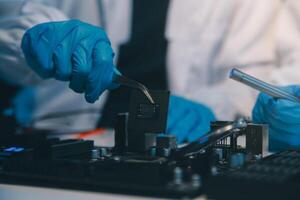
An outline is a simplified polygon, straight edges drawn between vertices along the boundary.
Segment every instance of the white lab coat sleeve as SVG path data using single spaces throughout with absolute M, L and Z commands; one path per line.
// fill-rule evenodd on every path
M 300 1 L 296 0 L 288 0 L 285 2 L 285 6 L 281 13 L 280 17 L 278 21 L 277 32 L 276 36 L 277 42 L 277 51 L 279 66 L 279 68 L 275 70 L 271 73 L 270 79 L 275 83 L 279 85 L 300 84 Z
M 274 33 L 267 34 L 271 37 L 275 36 L 273 40 L 274 46 L 268 49 L 273 49 L 276 58 L 272 61 L 266 60 L 266 63 L 251 63 L 251 61 L 242 63 L 237 62 L 236 65 L 242 64 L 242 70 L 247 73 L 267 82 L 279 85 L 300 84 L 300 3 L 295 0 L 293 1 L 286 1 L 279 11 L 275 22 Z M 198 89 L 194 89 L 186 93 L 186 96 L 191 99 L 204 103 L 213 109 L 218 119 L 223 120 L 227 120 L 232 119 L 239 115 L 247 116 L 251 116 L 251 112 L 257 96 L 258 92 L 253 89 L 243 85 L 228 78 L 223 79 L 225 80 L 216 83 L 208 87 L 199 86 Z M 239 56 L 238 52 L 235 56 Z M 229 73 L 228 68 L 226 73 Z
M 61 11 L 52 7 L 29 1 L 13 0 L 9 1 L 0 1 L 1 14 L 0 15 L 0 79 L 5 81 L 10 84 L 19 85 L 23 85 L 34 84 L 40 81 L 40 79 L 27 65 L 23 54 L 20 46 L 21 44 L 22 37 L 25 31 L 35 25 L 43 22 L 52 21 L 66 20 L 67 18 Z
M 230 79 L 228 79 L 212 85 L 208 86 L 204 86 L 194 87 L 193 92 L 192 90 L 182 95 L 187 98 L 203 104 L 207 106 L 212 109 L 218 120 L 232 120 L 240 116 L 251 117 L 251 112 L 253 104 L 254 105 L 256 97 L 258 92 L 242 84 L 236 82 Z M 247 71 L 248 70 L 242 70 L 250 74 L 255 74 Z M 262 76 L 262 73 L 258 73 Z

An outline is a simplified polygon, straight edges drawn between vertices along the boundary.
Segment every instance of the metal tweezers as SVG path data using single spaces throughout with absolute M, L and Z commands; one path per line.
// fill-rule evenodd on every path
M 124 76 L 115 74 L 114 79 L 113 81 L 118 84 L 127 86 L 128 87 L 137 89 L 143 92 L 148 99 L 152 104 L 156 104 L 155 103 L 148 89 L 142 84 L 138 82 L 128 78 Z

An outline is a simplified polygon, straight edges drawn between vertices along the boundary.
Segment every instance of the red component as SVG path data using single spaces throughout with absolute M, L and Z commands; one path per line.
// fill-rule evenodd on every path
M 78 134 L 77 139 L 82 139 L 93 136 L 97 135 L 101 135 L 106 133 L 106 129 L 102 128 L 97 128 L 97 129 L 89 131 L 82 132 Z

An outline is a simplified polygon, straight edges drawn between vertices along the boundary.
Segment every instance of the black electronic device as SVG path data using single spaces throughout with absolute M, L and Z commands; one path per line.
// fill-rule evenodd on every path
M 194 142 L 187 144 L 177 144 L 175 135 L 165 135 L 169 102 L 169 91 L 150 91 L 155 103 L 151 103 L 140 91 L 133 91 L 130 100 L 129 113 L 120 113 L 115 127 L 115 147 L 103 147 L 95 146 L 93 141 L 79 140 L 60 140 L 56 138 L 48 138 L 46 134 L 27 134 L 10 136 L 0 139 L 0 182 L 5 183 L 32 185 L 104 192 L 122 193 L 174 198 L 185 197 L 196 197 L 204 193 L 215 194 L 212 190 L 207 189 L 206 185 L 212 185 L 212 179 L 214 184 L 221 184 L 228 181 L 220 175 L 238 173 L 242 170 L 248 171 L 243 166 L 253 163 L 258 164 L 266 161 L 259 159 L 264 156 L 266 145 L 268 126 L 256 124 L 242 120 L 244 124 L 240 127 L 240 121 L 216 121 L 211 124 L 211 131 L 205 136 Z M 245 138 L 245 146 L 240 146 L 237 141 L 241 138 Z M 234 191 L 233 188 L 226 187 L 230 191 Z
M 226 199 L 230 200 L 245 199 L 245 200 L 260 199 L 299 199 L 300 175 L 300 150 L 286 150 L 266 157 L 258 161 L 249 163 L 245 166 L 239 169 L 219 174 L 211 178 L 209 184 L 206 186 L 209 197 L 213 199 Z
M 169 102 L 169 91 L 151 91 L 151 95 L 155 103 L 153 104 L 149 101 L 143 93 L 137 90 L 131 92 L 129 107 L 129 112 L 127 124 L 127 138 L 128 150 L 133 151 L 144 151 L 155 145 L 156 137 L 157 134 L 164 133 L 166 128 L 168 110 Z

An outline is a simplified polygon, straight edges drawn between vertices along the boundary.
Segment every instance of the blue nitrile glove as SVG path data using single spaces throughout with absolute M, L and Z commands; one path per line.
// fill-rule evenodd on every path
M 33 114 L 35 107 L 36 104 L 35 99 L 35 95 L 34 88 L 32 87 L 25 87 L 19 92 L 17 94 L 14 98 L 12 103 L 15 116 L 18 123 L 23 126 L 28 126 L 32 122 Z
M 27 30 L 23 37 L 21 46 L 28 64 L 37 74 L 43 78 L 53 78 L 64 81 L 70 81 L 69 87 L 77 93 L 85 93 L 86 100 L 91 103 L 95 102 L 106 89 L 111 89 L 118 86 L 112 82 L 114 73 L 117 71 L 113 64 L 113 60 L 114 54 L 107 36 L 104 30 L 98 27 L 76 20 L 70 20 L 68 21 L 43 23 L 35 26 L 31 29 Z
M 212 111 L 207 107 L 201 104 L 176 96 L 171 96 L 170 100 L 168 117 L 167 128 L 167 134 L 172 134 L 176 136 L 179 144 L 186 140 L 190 142 L 202 136 L 207 133 L 210 129 L 210 122 L 215 120 L 215 117 Z
M 300 148 L 300 103 L 289 101 L 291 100 L 280 99 L 276 99 L 264 93 L 260 93 L 258 97 L 255 105 L 252 112 L 253 121 L 256 123 L 264 123 L 269 124 L 269 147 L 270 151 L 277 151 L 289 148 Z M 283 88 L 296 96 L 300 96 L 300 86 L 288 86 Z

